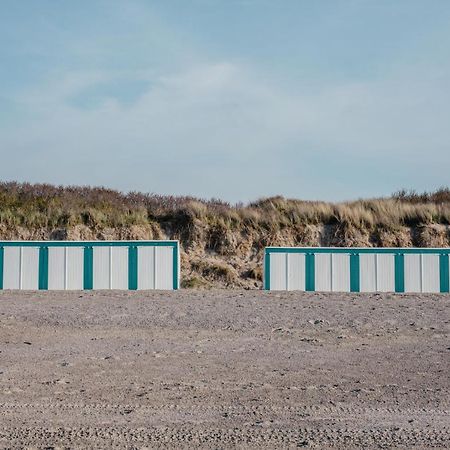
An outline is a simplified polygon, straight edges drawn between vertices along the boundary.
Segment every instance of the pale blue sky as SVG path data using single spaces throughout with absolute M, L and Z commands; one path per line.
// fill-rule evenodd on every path
M 0 179 L 63 184 L 103 185 L 125 191 L 137 190 L 166 194 L 187 194 L 236 201 L 246 201 L 275 194 L 306 199 L 340 200 L 386 195 L 400 188 L 432 189 L 449 184 L 450 149 L 450 0 L 174 0 L 144 1 L 0 0 Z

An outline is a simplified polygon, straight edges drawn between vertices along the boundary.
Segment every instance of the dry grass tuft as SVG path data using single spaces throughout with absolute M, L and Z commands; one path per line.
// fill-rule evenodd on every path
M 419 193 L 403 190 L 396 193 L 390 198 L 356 201 L 336 204 L 288 199 L 280 196 L 258 200 L 247 205 L 231 205 L 216 199 L 204 200 L 191 197 L 164 196 L 134 192 L 124 194 L 110 189 L 95 187 L 58 186 L 10 182 L 0 183 L 0 223 L 10 227 L 45 228 L 69 227 L 82 224 L 92 228 L 100 227 L 128 227 L 132 225 L 143 225 L 153 221 L 160 222 L 175 220 L 187 221 L 198 220 L 218 227 L 231 229 L 243 227 L 258 228 L 274 231 L 295 225 L 329 224 L 342 224 L 349 227 L 362 228 L 382 227 L 392 229 L 401 226 L 411 226 L 429 224 L 450 224 L 450 188 L 442 188 L 434 192 Z

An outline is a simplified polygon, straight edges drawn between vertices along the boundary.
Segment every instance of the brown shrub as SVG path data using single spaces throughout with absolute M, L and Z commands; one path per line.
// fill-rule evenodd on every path
M 187 247 L 206 237 L 209 247 L 224 255 L 228 254 L 227 247 L 239 245 L 234 239 L 233 233 L 256 233 L 266 245 L 277 241 L 284 230 L 293 229 L 297 242 L 313 242 L 313 237 L 302 238 L 302 230 L 312 226 L 336 225 L 346 236 L 373 233 L 379 229 L 395 231 L 402 227 L 411 227 L 436 224 L 450 225 L 450 189 L 443 187 L 434 192 L 399 191 L 390 198 L 385 198 L 338 203 L 332 203 L 287 199 L 280 196 L 262 199 L 245 205 L 241 204 L 233 205 L 216 199 L 204 200 L 187 196 L 166 196 L 134 192 L 124 193 L 100 187 L 54 186 L 47 184 L 4 182 L 0 184 L 0 224 L 8 228 L 21 227 L 28 229 L 46 229 L 50 230 L 70 228 L 82 225 L 94 230 L 128 228 L 134 226 L 147 226 L 153 223 L 165 231 L 168 236 L 179 238 Z

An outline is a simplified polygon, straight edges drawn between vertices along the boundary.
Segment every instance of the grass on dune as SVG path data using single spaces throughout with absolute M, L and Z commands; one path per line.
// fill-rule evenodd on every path
M 8 227 L 47 228 L 70 227 L 81 224 L 91 228 L 122 227 L 169 222 L 183 224 L 193 220 L 202 221 L 211 226 L 231 230 L 245 227 L 274 230 L 297 225 L 320 224 L 341 224 L 356 228 L 366 228 L 383 227 L 391 229 L 401 226 L 413 226 L 431 224 L 450 224 L 450 188 L 441 188 L 433 192 L 400 191 L 387 198 L 383 198 L 336 203 L 287 199 L 281 196 L 263 199 L 247 204 L 232 205 L 216 199 L 204 200 L 188 196 L 167 196 L 135 192 L 125 193 L 100 187 L 55 186 L 47 184 L 34 184 L 10 182 L 2 182 L 0 186 L 0 224 Z

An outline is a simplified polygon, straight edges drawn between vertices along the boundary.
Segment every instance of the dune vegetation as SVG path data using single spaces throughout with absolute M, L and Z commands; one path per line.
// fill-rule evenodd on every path
M 394 193 L 391 197 L 336 203 L 287 199 L 280 196 L 258 200 L 247 204 L 230 204 L 217 199 L 205 200 L 187 196 L 166 196 L 136 192 L 124 193 L 100 187 L 55 186 L 44 184 L 5 182 L 0 184 L 0 239 L 58 239 L 62 240 L 123 239 L 180 239 L 182 251 L 182 284 L 186 287 L 201 287 L 222 286 L 259 287 L 261 282 L 263 248 L 268 245 L 327 246 L 431 246 L 446 247 L 450 245 L 450 188 L 441 188 L 433 192 L 418 193 L 404 190 Z

